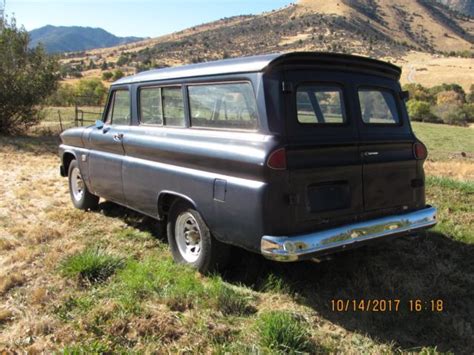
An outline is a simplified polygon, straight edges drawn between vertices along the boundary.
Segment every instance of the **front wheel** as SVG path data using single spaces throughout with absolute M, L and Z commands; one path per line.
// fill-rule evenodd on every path
M 84 210 L 92 209 L 96 209 L 100 198 L 90 193 L 85 184 L 77 162 L 76 160 L 73 160 L 69 166 L 68 174 L 70 194 L 74 207 Z
M 229 257 L 230 247 L 214 238 L 201 216 L 190 204 L 182 201 L 177 201 L 172 206 L 168 217 L 167 230 L 167 234 L 170 247 L 173 257 L 176 262 L 190 265 L 203 273 L 207 273 L 224 268 L 228 261 Z

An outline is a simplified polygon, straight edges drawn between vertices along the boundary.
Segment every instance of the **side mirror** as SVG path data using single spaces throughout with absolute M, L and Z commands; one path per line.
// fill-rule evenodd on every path
M 410 95 L 409 91 L 401 91 L 400 94 L 400 98 L 404 101 L 408 101 L 410 99 Z
M 101 120 L 96 120 L 95 123 L 95 127 L 98 129 L 102 129 L 104 126 L 104 122 Z

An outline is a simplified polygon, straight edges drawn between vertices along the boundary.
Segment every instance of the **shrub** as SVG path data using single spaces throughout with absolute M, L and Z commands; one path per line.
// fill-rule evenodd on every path
M 110 72 L 107 71 L 102 73 L 102 80 L 106 81 L 110 81 L 113 77 L 115 75 L 111 72 Z
M 416 121 L 424 121 L 428 119 L 432 118 L 433 114 L 431 111 L 431 104 L 428 102 L 424 101 L 420 101 L 413 99 L 415 100 L 409 100 L 407 104 L 407 109 L 411 120 Z
M 450 91 L 443 91 L 439 93 L 436 97 L 437 106 L 438 105 L 450 104 L 455 105 L 462 105 L 465 101 L 465 96 L 462 94 L 453 90 L 448 90 Z
M 413 100 L 428 102 L 434 102 L 434 98 L 433 96 L 428 89 L 419 84 L 407 84 L 405 85 L 404 85 L 403 89 L 409 91 L 410 95 L 410 99 Z
M 60 268 L 63 275 L 69 277 L 74 277 L 82 282 L 86 281 L 92 283 L 100 282 L 104 281 L 112 275 L 113 275 L 115 271 L 123 266 L 123 259 L 114 256 L 105 251 L 98 248 L 90 248 L 67 258 L 61 263 Z
M 89 79 L 84 79 L 80 80 L 76 87 L 77 103 L 83 105 L 91 105 L 89 106 L 97 105 L 101 105 L 104 101 L 107 90 L 105 86 L 99 78 L 93 78 Z
M 124 77 L 125 75 L 123 71 L 119 69 L 115 71 L 113 75 L 113 80 L 115 81 L 120 79 Z
M 23 28 L 17 28 L 14 18 L 11 22 L 4 21 L 0 33 L 0 133 L 7 134 L 19 133 L 38 123 L 40 119 L 38 115 L 39 105 L 56 89 L 59 78 L 59 65 L 56 59 L 47 55 L 41 46 L 28 50 L 29 37 L 28 32 Z
M 463 105 L 461 109 L 462 112 L 465 116 L 466 121 L 470 123 L 474 123 L 474 103 L 468 103 L 464 105 Z
M 52 95 L 48 97 L 45 103 L 52 106 L 72 106 L 75 102 L 75 87 L 69 84 L 61 84 L 58 88 Z
M 258 331 L 262 345 L 270 349 L 287 353 L 296 352 L 303 352 L 310 351 L 311 344 L 309 332 L 306 330 L 307 325 L 290 313 L 278 311 L 262 314 L 257 321 L 257 325 Z
M 473 103 L 474 105 L 474 84 L 472 84 L 470 88 L 470 92 L 466 99 L 466 101 L 469 103 Z
M 467 124 L 468 120 L 467 117 L 466 112 L 462 111 L 464 106 L 455 104 L 444 104 L 440 105 L 437 105 L 434 110 L 436 115 L 446 124 L 457 125 L 463 126 Z

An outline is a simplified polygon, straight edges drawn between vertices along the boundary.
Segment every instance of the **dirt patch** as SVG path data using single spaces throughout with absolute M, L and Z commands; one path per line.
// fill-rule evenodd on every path
M 466 181 L 469 180 L 474 180 L 474 163 L 470 162 L 464 162 L 458 161 L 446 162 L 442 161 L 440 162 L 435 162 L 427 161 L 425 164 L 425 172 L 430 175 L 437 176 L 448 177 Z

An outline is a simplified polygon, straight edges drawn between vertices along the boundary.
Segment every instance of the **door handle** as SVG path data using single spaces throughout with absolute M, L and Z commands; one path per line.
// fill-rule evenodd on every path
M 371 151 L 369 152 L 364 152 L 363 154 L 368 157 L 369 156 L 378 156 L 379 154 L 380 153 L 375 151 Z
M 113 135 L 113 140 L 117 142 L 121 142 L 123 138 L 124 134 L 123 136 L 123 133 L 118 133 Z

